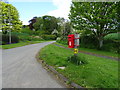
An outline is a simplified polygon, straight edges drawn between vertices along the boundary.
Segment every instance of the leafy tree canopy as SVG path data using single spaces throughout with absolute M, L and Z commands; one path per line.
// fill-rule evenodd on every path
M 51 34 L 53 30 L 54 32 L 55 28 L 57 31 L 58 27 L 58 23 L 57 18 L 53 17 L 55 16 L 50 16 L 46 15 L 45 16 L 39 17 L 36 19 L 36 23 L 33 24 L 35 25 L 33 25 L 35 30 L 37 30 L 35 31 L 41 30 L 39 31 L 44 30 L 46 34 Z
M 117 27 L 119 22 L 118 21 L 118 14 L 117 10 L 119 10 L 118 7 L 119 3 L 117 2 L 72 2 L 71 8 L 69 16 L 69 18 L 71 21 L 73 28 L 77 30 L 88 30 L 92 31 L 92 33 L 96 38 L 99 42 L 99 47 L 101 48 L 103 44 L 103 37 L 108 34 L 110 33 L 117 32 L 118 32 L 118 31 Z
M 20 31 L 22 27 L 22 23 L 19 19 L 19 14 L 17 10 L 13 5 L 5 3 L 1 1 L 0 2 L 0 20 L 1 24 L 0 29 L 1 30 L 4 32 L 7 32 L 8 30 L 15 31 Z

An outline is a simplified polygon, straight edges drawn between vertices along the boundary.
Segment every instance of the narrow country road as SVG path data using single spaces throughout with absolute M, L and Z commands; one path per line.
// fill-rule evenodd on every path
M 55 41 L 50 41 L 52 42 L 47 42 L 36 44 L 29 45 L 21 47 L 10 49 L 2 50 L 2 81 L 2 88 L 65 88 L 65 86 L 63 85 L 58 81 L 43 68 L 42 67 L 37 61 L 35 57 L 38 51 L 43 47 L 54 42 Z

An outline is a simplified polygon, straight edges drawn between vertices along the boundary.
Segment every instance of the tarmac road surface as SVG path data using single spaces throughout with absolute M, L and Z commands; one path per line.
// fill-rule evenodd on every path
M 44 69 L 37 61 L 35 57 L 38 51 L 43 47 L 54 42 L 55 41 L 50 41 L 52 42 L 47 42 L 35 44 L 19 47 L 11 49 L 2 50 L 2 88 L 65 88 L 65 86 L 57 80 Z

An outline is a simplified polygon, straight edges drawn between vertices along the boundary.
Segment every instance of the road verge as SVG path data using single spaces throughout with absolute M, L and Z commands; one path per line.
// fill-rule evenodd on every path
M 84 89 L 85 90 L 85 88 L 80 86 L 81 85 L 75 84 L 77 83 L 72 82 L 61 74 L 55 70 L 52 66 L 48 65 L 45 61 L 40 59 L 39 56 L 40 51 L 36 54 L 36 58 L 39 63 L 42 64 L 43 67 L 48 71 L 49 71 L 59 78 L 62 82 L 64 82 L 65 85 L 67 85 L 67 87 L 71 88 L 75 88 Z

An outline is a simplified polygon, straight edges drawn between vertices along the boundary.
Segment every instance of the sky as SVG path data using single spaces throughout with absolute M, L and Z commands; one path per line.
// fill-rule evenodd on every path
M 23 25 L 27 25 L 29 24 L 28 21 L 34 17 L 36 16 L 39 17 L 46 15 L 48 15 L 58 17 L 65 17 L 63 18 L 68 19 L 68 15 L 70 10 L 71 0 L 8 0 L 10 4 L 11 4 L 15 7 L 16 7 L 19 13 L 20 19 L 23 23 Z

